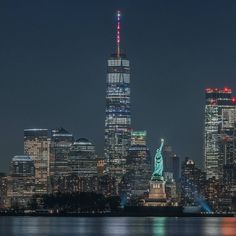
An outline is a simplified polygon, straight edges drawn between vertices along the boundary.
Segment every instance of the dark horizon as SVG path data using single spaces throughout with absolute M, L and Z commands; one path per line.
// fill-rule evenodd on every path
M 148 144 L 153 152 L 163 138 L 172 146 L 174 151 L 183 159 L 188 156 L 201 166 L 203 158 L 203 141 L 204 89 L 208 87 L 230 87 L 236 95 L 235 77 L 236 73 L 236 14 L 236 2 L 215 0 L 192 2 L 185 0 L 178 2 L 173 0 L 159 1 L 136 1 L 134 6 L 131 0 L 111 1 L 71 1 L 70 3 L 62 1 L 42 1 L 38 3 L 27 0 L 22 3 L 13 0 L 0 2 L 1 48 L 0 61 L 1 65 L 0 76 L 2 81 L 0 89 L 1 121 L 1 171 L 8 172 L 9 162 L 13 156 L 23 154 L 23 129 L 28 128 L 49 128 L 62 127 L 73 133 L 76 138 L 85 137 L 94 143 L 99 154 L 103 153 L 104 136 L 106 63 L 110 55 L 115 52 L 116 42 L 116 11 L 121 9 L 121 47 L 131 62 L 131 99 L 132 127 L 136 130 L 147 130 Z

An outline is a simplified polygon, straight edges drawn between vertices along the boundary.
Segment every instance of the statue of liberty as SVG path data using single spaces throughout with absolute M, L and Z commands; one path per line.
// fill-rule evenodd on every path
M 161 139 L 161 143 L 160 147 L 156 150 L 156 153 L 154 161 L 154 172 L 153 172 L 151 180 L 163 180 L 163 175 L 162 177 L 163 171 L 163 163 L 162 150 L 164 143 L 164 139 Z

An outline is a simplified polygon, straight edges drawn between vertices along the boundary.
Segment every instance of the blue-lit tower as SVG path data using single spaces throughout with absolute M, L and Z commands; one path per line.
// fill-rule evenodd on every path
M 130 146 L 131 132 L 131 123 L 130 100 L 130 63 L 125 54 L 121 52 L 120 47 L 120 10 L 117 13 L 117 48 L 116 53 L 112 54 L 108 60 L 107 74 L 106 85 L 107 83 L 106 94 L 106 106 L 105 129 L 105 146 L 104 150 L 106 161 L 107 159 L 109 173 L 120 179 L 125 172 L 125 165 L 127 153 Z

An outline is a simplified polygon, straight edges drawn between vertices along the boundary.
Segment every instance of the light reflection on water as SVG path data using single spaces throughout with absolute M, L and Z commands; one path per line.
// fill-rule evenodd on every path
M 184 218 L 166 217 L 104 217 L 98 218 L 72 217 L 0 217 L 0 236 L 19 236 L 32 235 L 36 236 L 41 235 L 46 236 L 55 235 L 59 236 L 70 235 L 80 235 L 113 236 L 121 235 L 122 236 L 137 236 L 141 235 L 150 236 L 162 236 L 171 235 L 175 236 L 179 235 L 184 236 L 204 235 L 211 236 L 232 236 L 236 235 L 236 218 L 196 218 L 186 217 Z

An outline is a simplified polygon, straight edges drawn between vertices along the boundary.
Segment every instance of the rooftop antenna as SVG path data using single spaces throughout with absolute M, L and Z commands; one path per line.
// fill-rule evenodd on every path
M 117 14 L 117 39 L 116 37 L 117 41 L 117 57 L 120 57 L 120 21 L 121 13 L 118 9 Z

